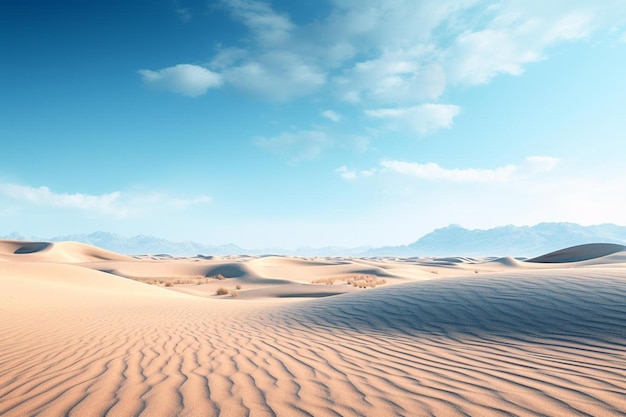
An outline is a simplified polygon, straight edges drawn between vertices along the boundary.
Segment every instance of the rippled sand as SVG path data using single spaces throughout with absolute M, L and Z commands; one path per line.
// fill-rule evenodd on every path
M 570 415 L 619 416 L 626 414 L 626 251 L 588 247 L 591 256 L 580 256 L 580 250 L 550 257 L 551 263 L 528 263 L 513 259 L 481 260 L 462 258 L 430 259 L 301 259 L 290 258 L 136 259 L 76 244 L 61 244 L 18 251 L 24 244 L 8 241 L 0 245 L 0 415 L 5 416 L 266 416 L 363 416 L 451 416 Z M 229 278 L 194 284 L 178 284 L 168 288 L 134 281 L 118 275 L 150 276 L 209 277 L 219 270 Z M 315 279 L 342 279 L 351 274 L 372 275 L 386 279 L 384 286 L 361 290 L 338 282 L 333 285 L 311 284 Z M 213 296 L 217 284 L 230 286 L 243 283 L 239 298 Z

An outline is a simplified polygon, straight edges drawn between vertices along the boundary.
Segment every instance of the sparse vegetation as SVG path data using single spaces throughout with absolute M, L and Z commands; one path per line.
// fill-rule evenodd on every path
M 235 290 L 231 290 L 230 293 L 230 294 L 233 298 L 237 298 L 239 296 L 239 292 Z
M 237 286 L 236 284 L 236 289 L 239 290 L 243 289 L 242 288 L 242 287 L 239 283 Z
M 367 274 L 356 274 L 352 275 L 335 277 L 323 278 L 312 281 L 312 283 L 317 284 L 321 284 L 332 285 L 336 282 L 344 283 L 359 288 L 373 288 L 379 285 L 382 285 L 386 283 L 386 280 L 375 275 Z
M 231 293 L 229 292 L 231 291 L 224 287 L 219 287 L 216 292 L 216 295 L 225 295 Z
M 157 285 L 170 287 L 174 285 L 199 285 L 206 284 L 213 281 L 213 279 L 220 279 L 216 277 L 207 277 L 199 275 L 197 276 L 191 276 L 175 278 L 176 277 L 139 277 L 127 276 L 127 278 L 140 282 L 145 283 L 151 285 Z M 221 279 L 226 279 L 222 277 Z

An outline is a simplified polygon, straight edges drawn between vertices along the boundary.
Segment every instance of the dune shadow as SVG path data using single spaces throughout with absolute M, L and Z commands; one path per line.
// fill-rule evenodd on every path
M 626 250 L 626 246 L 618 244 L 604 243 L 593 243 L 591 244 L 587 244 L 575 246 L 546 254 L 541 256 L 526 260 L 525 262 L 534 263 L 560 263 L 577 262 L 589 260 L 611 255 L 618 252 Z
M 14 254 L 28 254 L 40 252 L 44 251 L 48 249 L 52 246 L 52 243 L 46 242 L 30 242 L 22 244 L 19 248 L 14 251 Z
M 229 264 L 217 265 L 206 270 L 204 275 L 207 277 L 212 277 L 220 275 L 226 278 L 231 278 L 242 277 L 248 273 L 246 267 L 241 264 Z
M 626 281 L 594 277 L 587 279 L 560 277 L 531 277 L 512 274 L 499 277 L 464 279 L 443 279 L 385 287 L 323 299 L 293 308 L 289 312 L 290 318 L 307 327 L 319 326 L 340 328 L 362 332 L 376 331 L 388 334 L 401 333 L 411 335 L 427 334 L 434 335 L 497 335 L 505 337 L 545 337 L 572 336 L 589 339 L 615 339 L 626 340 L 626 300 Z

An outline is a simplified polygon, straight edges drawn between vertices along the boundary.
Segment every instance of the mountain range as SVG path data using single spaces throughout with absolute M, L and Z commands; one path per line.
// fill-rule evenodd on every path
M 369 249 L 368 254 L 372 256 L 507 256 L 532 257 L 576 245 L 590 243 L 611 243 L 626 244 L 626 227 L 612 224 L 606 224 L 590 226 L 583 226 L 572 223 L 541 223 L 534 226 L 516 226 L 510 225 L 484 230 L 477 229 L 471 230 L 455 225 L 437 229 L 408 245 L 376 248 Z
M 458 225 L 452 225 L 437 229 L 412 243 L 398 246 L 343 248 L 339 247 L 284 249 L 276 248 L 254 249 L 246 249 L 233 244 L 215 246 L 191 241 L 178 242 L 147 235 L 140 235 L 128 238 L 117 234 L 99 231 L 94 233 L 59 236 L 48 238 L 28 237 L 15 233 L 2 237 L 6 239 L 48 241 L 54 242 L 65 241 L 77 241 L 121 253 L 130 254 L 168 254 L 174 256 L 247 254 L 252 255 L 266 255 L 343 256 L 503 256 L 529 257 L 536 256 L 567 247 L 588 243 L 611 243 L 626 244 L 626 227 L 613 224 L 586 226 L 570 223 L 541 223 L 534 226 L 517 226 L 509 225 L 485 230 L 464 228 Z

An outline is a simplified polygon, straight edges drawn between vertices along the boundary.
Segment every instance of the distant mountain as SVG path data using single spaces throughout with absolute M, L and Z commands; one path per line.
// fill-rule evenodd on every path
M 225 255 L 232 254 L 244 254 L 249 253 L 244 249 L 233 244 L 213 246 L 190 241 L 178 242 L 168 240 L 152 236 L 144 235 L 139 235 L 128 238 L 121 235 L 99 231 L 88 234 L 77 234 L 57 236 L 48 238 L 34 237 L 35 236 L 26 237 L 17 233 L 13 233 L 2 238 L 6 239 L 25 240 L 46 241 L 51 242 L 72 241 L 84 243 L 120 253 L 133 255 L 146 254 L 168 254 L 174 256 L 191 256 L 199 254 Z
M 54 237 L 48 240 L 53 242 L 66 241 L 75 241 L 85 243 L 96 246 L 119 253 L 130 254 L 168 254 L 174 256 L 188 256 L 200 254 L 226 255 L 229 254 L 241 254 L 248 253 L 242 248 L 233 244 L 213 246 L 190 241 L 178 242 L 168 240 L 148 235 L 138 235 L 133 237 L 127 238 L 123 236 L 111 233 L 99 231 L 94 233 L 59 236 Z
M 120 235 L 104 232 L 99 232 L 42 238 L 28 237 L 15 233 L 5 236 L 5 239 L 51 241 L 75 241 L 89 244 L 120 253 L 135 255 L 144 254 L 168 254 L 174 256 L 215 255 L 233 255 L 237 254 L 260 255 L 343 256 L 499 256 L 534 257 L 575 245 L 590 243 L 609 243 L 626 244 L 626 227 L 609 224 L 586 226 L 570 223 L 541 223 L 534 226 L 505 226 L 484 230 L 471 230 L 455 225 L 437 229 L 408 245 L 373 248 L 364 247 L 352 248 L 331 247 L 319 248 L 299 248 L 292 251 L 278 248 L 246 249 L 233 244 L 221 245 L 210 245 L 189 241 L 177 242 L 146 235 L 140 235 L 128 238 Z
M 293 250 L 288 250 L 277 248 L 253 249 L 246 249 L 233 244 L 219 245 L 209 245 L 201 243 L 188 241 L 178 242 L 147 235 L 139 235 L 129 238 L 113 233 L 100 231 L 87 234 L 77 234 L 57 236 L 49 238 L 44 238 L 32 236 L 28 237 L 15 232 L 0 238 L 6 239 L 42 241 L 53 242 L 72 241 L 84 243 L 119 253 L 132 255 L 149 254 L 168 254 L 174 256 L 215 255 L 239 255 L 243 254 L 254 255 L 266 255 L 270 254 L 283 255 L 326 256 L 358 256 L 367 251 L 370 247 L 351 248 L 330 247 L 320 248 L 300 248 Z
M 372 249 L 366 253 L 372 256 L 521 256 L 528 257 L 541 255 L 553 251 L 576 245 L 588 243 L 613 243 L 626 244 L 626 227 L 612 224 L 605 224 L 593 226 L 583 226 L 572 223 L 541 223 L 534 226 L 523 226 L 519 227 L 510 225 L 484 230 L 469 230 L 457 225 L 453 225 L 435 230 L 409 245 L 378 248 Z

